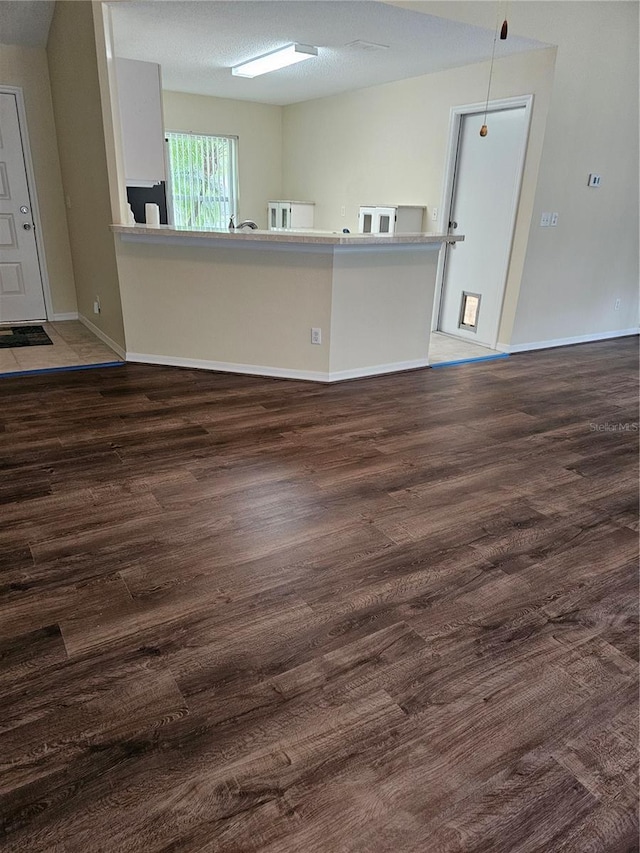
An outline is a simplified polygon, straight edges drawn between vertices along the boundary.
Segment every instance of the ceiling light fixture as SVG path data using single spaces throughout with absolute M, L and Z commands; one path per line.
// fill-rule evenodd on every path
M 318 50 L 315 46 L 294 43 L 239 64 L 231 68 L 232 75 L 251 78 L 295 64 L 301 61 L 309 59 L 318 55 Z

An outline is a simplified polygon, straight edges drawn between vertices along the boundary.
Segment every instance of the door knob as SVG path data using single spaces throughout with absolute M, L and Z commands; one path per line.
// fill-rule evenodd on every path
M 453 230 L 457 229 L 458 225 L 458 222 L 454 220 L 451 220 L 449 223 L 449 228 L 453 229 Z
M 32 226 L 30 223 L 23 223 L 23 229 L 29 231 L 27 230 L 31 230 Z

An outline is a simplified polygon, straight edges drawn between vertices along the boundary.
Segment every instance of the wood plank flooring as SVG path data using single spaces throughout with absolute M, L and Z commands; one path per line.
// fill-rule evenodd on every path
M 638 340 L 629 338 L 440 370 L 425 370 L 328 386 L 147 366 L 2 380 L 0 392 L 0 844 L 6 853 L 470 853 L 630 853 L 637 851 L 638 525 Z

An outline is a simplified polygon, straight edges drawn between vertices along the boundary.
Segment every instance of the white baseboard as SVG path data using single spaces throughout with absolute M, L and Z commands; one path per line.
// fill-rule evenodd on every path
M 78 312 L 57 313 L 52 315 L 51 321 L 54 322 L 78 320 L 79 316 Z
M 179 357 L 127 352 L 126 361 L 131 362 L 180 367 L 247 375 L 300 380 L 328 383 L 414 369 L 429 366 L 426 359 L 333 372 L 308 371 L 255 365 L 231 363 Z
M 124 349 L 112 339 L 108 336 L 87 318 L 83 315 L 79 314 L 77 318 L 84 326 L 109 347 L 121 358 L 126 360 L 126 353 Z
M 501 352 L 509 353 L 509 354 L 571 345 L 592 342 L 636 335 L 640 334 L 640 327 L 630 329 L 584 335 L 567 338 L 511 345 L 497 344 L 496 349 Z
M 198 369 L 221 372 L 260 376 L 272 378 L 282 378 L 326 382 L 330 381 L 328 372 L 309 371 L 244 364 L 222 362 L 180 357 L 130 352 L 126 353 L 126 361 L 131 362 Z
M 394 373 L 428 367 L 429 365 L 428 358 L 378 365 L 369 367 L 338 371 L 334 371 L 329 374 L 329 381 L 333 382 L 381 375 L 390 373 Z

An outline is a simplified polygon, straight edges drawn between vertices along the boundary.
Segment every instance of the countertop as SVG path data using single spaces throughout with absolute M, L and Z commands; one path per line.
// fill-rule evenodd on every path
M 205 241 L 224 241 L 227 245 L 259 242 L 272 244 L 276 243 L 335 246 L 381 246 L 422 245 L 458 242 L 464 240 L 464 235 L 458 235 L 431 233 L 415 233 L 386 235 L 332 232 L 315 230 L 257 230 L 245 229 L 232 231 L 220 230 L 189 229 L 163 225 L 155 227 L 140 224 L 135 226 L 121 225 L 112 225 L 110 230 L 129 239 L 137 237 L 176 238 L 199 239 Z

